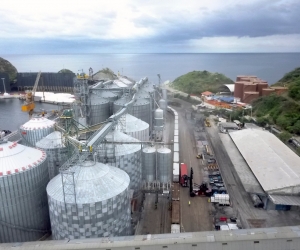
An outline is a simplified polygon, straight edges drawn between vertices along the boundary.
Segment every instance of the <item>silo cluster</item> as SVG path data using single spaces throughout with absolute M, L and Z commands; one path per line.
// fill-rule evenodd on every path
M 79 163 L 71 169 L 76 177 L 75 193 L 76 201 L 72 197 L 64 196 L 62 180 L 62 175 L 58 175 L 50 181 L 47 187 L 51 225 L 53 238 L 57 240 L 62 239 L 70 239 L 93 238 L 103 237 L 124 236 L 131 234 L 130 190 L 129 189 L 130 178 L 123 170 L 110 166 L 104 164 L 91 161 L 86 161 L 82 163 Z
M 0 147 L 0 232 L 0 242 L 21 242 L 38 240 L 46 234 L 50 232 L 50 225 L 47 202 L 46 187 L 49 180 L 47 157 L 44 151 L 22 145 L 15 142 L 1 142 Z
M 66 160 L 68 155 L 68 150 L 62 137 L 62 133 L 58 131 L 54 131 L 36 143 L 36 147 L 43 150 L 47 153 L 48 159 L 48 165 L 49 177 L 50 179 L 54 178 L 58 173 L 59 175 L 59 169 Z
M 99 90 L 101 91 L 97 90 L 99 91 L 94 91 L 95 96 L 93 97 L 96 98 L 107 100 L 109 101 L 109 116 L 113 114 L 113 102 L 117 100 L 118 99 L 118 95 L 115 93 L 109 91 Z
M 24 144 L 35 147 L 36 142 L 40 140 L 46 136 L 54 131 L 54 128 L 55 122 L 46 118 L 42 117 L 43 118 L 33 118 L 21 126 L 19 130 L 22 137 L 23 139 L 24 137 L 25 142 Z
M 172 179 L 172 153 L 170 149 L 166 148 L 160 148 L 156 149 L 155 147 L 145 147 L 142 151 L 142 172 L 143 180 L 147 182 L 152 182 L 156 180 L 162 183 L 167 183 L 171 181 Z
M 136 195 L 140 192 L 142 180 L 141 157 L 141 145 L 138 140 L 117 130 L 110 131 L 105 138 L 106 143 L 104 142 L 95 148 L 99 161 L 107 164 L 113 166 L 117 167 L 125 171 L 130 177 L 130 189 L 134 189 L 134 195 Z M 133 143 L 113 143 L 114 142 L 131 142 Z

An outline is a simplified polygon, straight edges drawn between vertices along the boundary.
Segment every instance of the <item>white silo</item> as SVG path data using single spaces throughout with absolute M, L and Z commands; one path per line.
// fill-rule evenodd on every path
M 68 154 L 68 150 L 62 137 L 62 133 L 58 131 L 54 131 L 36 143 L 36 147 L 45 150 L 47 154 L 48 158 L 48 162 L 49 178 L 51 179 L 57 175 L 58 173 L 59 175 L 59 169 L 64 162 L 66 161 Z
M 159 105 L 161 109 L 165 112 L 166 112 L 167 108 L 167 104 L 166 100 L 162 99 L 159 100 Z
M 22 242 L 38 240 L 46 234 L 50 232 L 50 225 L 47 201 L 46 188 L 49 178 L 46 153 L 44 151 L 22 145 L 15 142 L 7 142 L 1 141 L 0 146 L 0 219 L 0 242 Z
M 140 141 L 149 141 L 149 124 L 129 114 L 126 114 L 125 117 L 125 126 L 122 124 L 121 123 L 118 130 L 125 133 L 130 136 L 139 140 Z M 123 121 L 120 118 L 119 123 Z M 123 131 L 119 130 L 123 127 Z
M 155 147 L 147 147 L 142 149 L 142 178 L 147 182 L 152 182 L 156 180 L 156 151 Z
M 58 175 L 51 180 L 47 186 L 47 191 L 48 197 L 51 226 L 53 238 L 57 240 L 62 239 L 72 239 L 93 238 L 131 235 L 130 193 L 129 188 L 130 178 L 125 172 L 120 169 L 96 162 L 86 161 L 71 168 L 74 172 L 75 180 L 75 193 L 74 197 L 68 195 L 64 196 L 62 180 L 62 175 Z
M 46 136 L 54 131 L 54 128 L 55 122 L 46 118 L 42 117 L 43 118 L 33 118 L 21 126 L 19 130 L 21 134 L 22 138 L 24 138 L 25 142 L 24 144 L 35 147 L 36 142 L 40 140 Z
M 161 109 L 159 108 L 155 110 L 154 115 L 154 126 L 157 127 L 162 127 L 164 124 L 163 113 L 165 112 Z
M 130 189 L 134 189 L 134 196 L 138 195 L 140 191 L 142 182 L 141 155 L 141 145 L 138 140 L 117 130 L 112 130 L 105 138 L 106 143 L 100 144 L 96 149 L 97 154 L 99 161 L 119 168 L 125 171 L 130 177 Z M 117 142 L 119 143 L 112 144 L 109 142 Z M 125 143 L 130 141 L 132 143 Z M 121 144 L 120 142 L 125 142 Z
M 162 183 L 167 183 L 171 181 L 172 179 L 172 153 L 170 149 L 166 148 L 160 148 L 158 149 L 157 150 L 157 180 L 161 182 Z

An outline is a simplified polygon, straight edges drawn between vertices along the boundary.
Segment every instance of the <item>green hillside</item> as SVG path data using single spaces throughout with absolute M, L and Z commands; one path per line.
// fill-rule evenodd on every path
M 3 58 L 0 57 L 0 72 L 7 73 L 9 76 L 9 80 L 12 81 L 16 80 L 17 76 L 17 72 L 18 73 L 16 68 L 8 61 Z
M 298 68 L 288 73 L 281 79 L 277 83 L 271 86 L 284 86 L 288 87 L 288 91 L 280 96 L 275 94 L 257 99 L 253 104 L 254 113 L 258 119 L 258 122 L 262 124 L 275 124 L 282 129 L 290 133 L 294 133 L 300 135 L 300 68 Z
M 219 87 L 223 85 L 224 84 L 231 84 L 235 83 L 233 81 L 222 74 L 216 73 L 211 73 L 207 71 L 193 71 L 179 77 L 174 80 L 172 84 L 172 87 L 176 89 L 184 92 L 190 94 L 199 94 L 205 91 L 218 92 Z

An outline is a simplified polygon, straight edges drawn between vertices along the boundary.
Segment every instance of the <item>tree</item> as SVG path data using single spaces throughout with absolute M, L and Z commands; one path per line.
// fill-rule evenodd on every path
M 283 132 L 278 135 L 279 139 L 285 143 L 293 136 L 291 134 L 285 131 Z

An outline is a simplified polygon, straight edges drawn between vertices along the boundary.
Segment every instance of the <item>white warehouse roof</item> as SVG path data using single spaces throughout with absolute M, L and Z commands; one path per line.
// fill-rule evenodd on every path
M 230 133 L 230 136 L 238 148 L 240 152 L 265 191 L 269 192 L 276 191 L 279 193 L 286 193 L 293 192 L 284 189 L 297 186 L 300 188 L 300 158 L 290 149 L 274 135 L 266 131 L 260 130 L 252 130 L 246 129 Z

